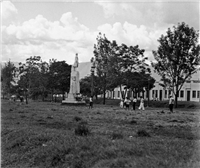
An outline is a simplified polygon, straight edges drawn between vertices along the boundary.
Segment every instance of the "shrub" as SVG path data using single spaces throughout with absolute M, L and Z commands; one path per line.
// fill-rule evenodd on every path
M 75 134 L 78 135 L 83 136 L 87 136 L 89 134 L 89 130 L 87 124 L 88 123 L 83 121 L 79 123 L 77 127 L 76 129 L 75 127 Z
M 130 124 L 137 124 L 137 121 L 133 120 L 132 121 L 131 119 Z
M 137 135 L 140 137 L 150 137 L 150 135 L 147 131 L 143 130 L 138 130 Z
M 123 139 L 123 134 L 119 132 L 113 132 L 111 136 L 112 139 Z
M 78 121 L 82 120 L 82 118 L 77 116 L 76 117 L 75 115 L 74 120 L 78 122 Z

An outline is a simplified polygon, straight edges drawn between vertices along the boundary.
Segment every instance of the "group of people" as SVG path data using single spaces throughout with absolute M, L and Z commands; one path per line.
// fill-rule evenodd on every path
M 127 96 L 125 100 L 122 99 L 120 103 L 120 107 L 129 110 L 129 107 L 131 103 L 131 101 Z M 175 102 L 173 96 L 171 95 L 169 99 L 169 108 L 170 112 L 174 113 L 173 112 L 174 102 Z M 144 105 L 144 98 L 142 97 L 140 97 L 140 104 L 138 109 L 141 110 L 145 110 Z M 134 112 L 136 108 L 137 99 L 135 96 L 132 100 L 132 105 Z
M 127 108 L 125 109 L 129 110 L 129 107 L 131 103 L 131 101 L 127 96 L 124 101 L 123 98 L 120 103 L 120 107 L 123 108 Z M 141 108 L 141 110 L 145 110 L 144 105 L 144 98 L 142 97 L 140 97 L 140 104 L 138 109 L 140 110 Z M 137 99 L 135 96 L 132 100 L 132 105 L 134 112 L 136 108 Z
M 123 108 L 127 109 L 125 110 L 129 110 L 129 109 L 131 102 L 131 101 L 127 96 L 125 100 L 122 99 L 120 103 L 120 107 Z M 169 102 L 169 106 L 170 112 L 173 112 L 174 100 L 173 96 L 170 96 Z M 141 95 L 140 100 L 140 104 L 138 109 L 141 110 L 145 110 L 144 105 L 144 99 Z M 135 96 L 132 100 L 132 107 L 135 112 L 136 108 L 137 99 Z M 93 108 L 93 100 L 92 95 L 89 99 L 89 108 Z

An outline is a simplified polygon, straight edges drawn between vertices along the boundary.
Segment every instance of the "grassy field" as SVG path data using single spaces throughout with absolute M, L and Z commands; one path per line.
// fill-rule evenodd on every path
M 194 106 L 187 106 L 187 108 L 181 108 L 175 109 L 175 113 L 170 114 L 168 109 L 164 106 L 159 108 L 150 107 L 144 111 L 136 111 L 121 109 L 115 105 L 105 105 L 95 104 L 93 110 L 86 107 L 63 106 L 58 103 L 44 102 L 31 102 L 27 105 L 22 105 L 18 102 L 10 102 L 6 99 L 1 101 L 1 168 L 49 168 L 53 167 L 62 168 L 200 168 L 200 114 L 199 109 Z

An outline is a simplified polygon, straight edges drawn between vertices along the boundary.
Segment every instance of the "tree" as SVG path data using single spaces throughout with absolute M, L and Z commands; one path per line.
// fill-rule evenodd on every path
M 1 71 L 1 75 L 2 89 L 3 93 L 2 91 L 3 97 L 6 95 L 9 95 L 15 92 L 13 90 L 16 80 L 15 82 L 16 69 L 15 65 L 9 60 L 7 64 L 6 62 L 4 67 L 2 67 Z
M 165 36 L 163 35 L 157 40 L 160 44 L 157 51 L 153 51 L 153 54 L 156 61 L 155 63 L 151 63 L 157 73 L 161 76 L 162 81 L 163 81 L 165 86 L 169 86 L 175 96 L 175 105 L 177 108 L 177 100 L 178 94 L 183 85 L 188 78 L 197 71 L 198 67 L 200 64 L 200 60 L 199 51 L 200 47 L 198 44 L 198 38 L 199 36 L 198 31 L 196 31 L 193 27 L 189 27 L 188 25 L 183 22 L 183 23 L 176 25 L 178 26 L 173 26 L 173 29 L 168 28 L 168 29 Z
M 102 38 L 101 32 L 97 38 L 97 43 L 94 47 L 94 52 L 96 64 L 97 76 L 103 79 L 100 82 L 103 89 L 104 97 L 104 105 L 105 103 L 105 91 L 108 90 L 112 90 L 117 87 L 119 86 L 120 88 L 122 97 L 124 98 L 125 94 L 123 94 L 122 89 L 122 85 L 126 86 L 129 79 L 129 78 L 126 77 L 128 72 L 137 72 L 144 71 L 148 65 L 144 63 L 147 58 L 143 56 L 143 54 L 145 50 L 141 49 L 140 50 L 138 45 L 129 47 L 124 44 L 123 43 L 120 47 L 115 41 L 110 42 L 105 36 L 105 34 Z
M 81 94 L 88 96 L 91 96 L 91 74 L 90 76 L 86 76 L 86 77 L 80 80 L 80 87 L 81 91 L 80 89 Z M 99 77 L 94 75 L 93 77 L 94 87 L 94 96 L 95 96 L 97 100 L 98 96 L 97 98 L 98 95 L 103 93 L 103 91 L 102 91 L 100 86 L 99 85 L 100 81 Z
M 47 86 L 48 78 L 47 73 L 48 75 L 49 66 L 47 62 L 43 62 L 40 56 L 32 56 L 28 58 L 27 58 L 25 63 L 19 63 L 18 74 L 19 79 L 18 83 L 18 87 L 19 93 L 24 95 L 26 99 L 26 103 L 28 104 L 28 97 L 30 97 L 34 99 L 36 99 L 40 96 L 42 96 L 42 100 L 44 101 L 44 98 L 47 93 Z
M 53 96 L 54 92 L 61 93 L 63 94 L 63 99 L 64 97 L 65 92 L 69 92 L 70 86 L 70 81 L 71 65 L 69 65 L 64 61 L 57 61 L 53 59 L 49 61 L 51 62 L 50 63 L 48 77 L 48 87 L 51 91 L 51 92 Z
M 134 75 L 138 73 L 147 71 L 147 69 L 148 65 L 144 62 L 147 58 L 143 55 L 145 50 L 141 49 L 140 50 L 138 45 L 129 47 L 124 44 L 120 45 L 122 46 L 116 47 L 115 52 L 115 53 L 111 59 L 110 61 L 111 65 L 108 67 L 112 67 L 111 70 L 110 75 L 112 78 L 111 82 L 117 83 L 120 88 L 121 94 L 123 99 L 124 99 L 127 91 L 130 87 L 130 83 L 133 82 L 134 76 Z M 122 85 L 125 86 L 125 93 L 123 92 L 122 91 Z
M 97 66 L 96 67 L 96 71 L 98 78 L 99 76 L 100 81 L 99 85 L 101 89 L 102 87 L 104 97 L 103 102 L 103 104 L 105 104 L 105 100 L 106 90 L 108 82 L 107 81 L 108 63 L 109 55 L 111 52 L 111 43 L 105 36 L 105 34 L 103 38 L 101 35 L 101 33 L 100 32 L 98 37 L 97 35 L 97 44 L 94 45 L 94 51 L 95 61 Z
M 152 89 L 154 87 L 155 79 L 152 77 L 150 75 L 150 69 L 146 69 L 149 70 L 148 74 L 147 75 L 146 71 L 136 72 L 127 72 L 125 75 L 128 80 L 127 81 L 125 84 L 126 87 L 125 90 L 127 89 L 131 89 L 132 90 L 134 95 L 136 95 L 138 93 L 143 92 L 143 94 L 145 90 L 148 91 Z

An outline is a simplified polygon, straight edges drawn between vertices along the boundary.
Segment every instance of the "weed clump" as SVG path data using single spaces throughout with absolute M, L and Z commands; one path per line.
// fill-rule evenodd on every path
M 90 133 L 88 127 L 87 122 L 81 121 L 83 122 L 78 123 L 77 127 L 75 129 L 75 135 L 84 136 L 90 135 L 88 134 Z
M 77 116 L 76 117 L 75 115 L 74 120 L 78 122 L 78 121 L 82 120 L 82 118 Z
M 137 121 L 133 120 L 132 121 L 131 119 L 130 124 L 137 124 Z
M 111 136 L 111 139 L 114 139 L 112 140 L 117 139 L 123 139 L 123 134 L 119 132 L 113 132 Z
M 145 130 L 138 130 L 137 135 L 140 137 L 150 137 L 150 134 Z

